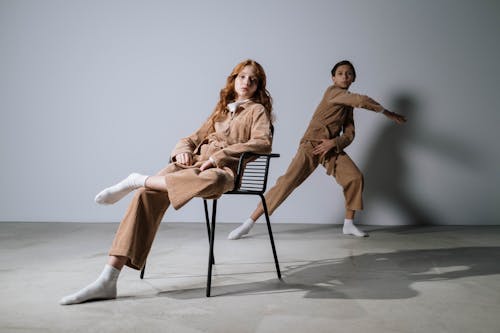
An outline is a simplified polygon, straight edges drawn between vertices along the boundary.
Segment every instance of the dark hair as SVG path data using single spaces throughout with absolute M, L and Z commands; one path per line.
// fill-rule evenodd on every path
M 335 64 L 331 71 L 331 75 L 334 76 L 335 76 L 335 73 L 338 67 L 343 65 L 347 65 L 351 67 L 354 77 L 355 80 L 356 78 L 356 73 L 355 69 L 353 65 L 350 61 L 346 60 L 343 60 Z

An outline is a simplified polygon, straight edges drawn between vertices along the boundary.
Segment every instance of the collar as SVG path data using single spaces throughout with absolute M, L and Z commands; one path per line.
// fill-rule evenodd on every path
M 231 113 L 235 112 L 238 107 L 243 104 L 251 100 L 247 99 L 246 100 L 238 101 L 233 102 L 228 104 L 227 107 L 227 108 Z
M 349 89 L 339 87 L 335 85 L 332 85 L 332 88 L 338 90 L 346 91 L 349 92 Z

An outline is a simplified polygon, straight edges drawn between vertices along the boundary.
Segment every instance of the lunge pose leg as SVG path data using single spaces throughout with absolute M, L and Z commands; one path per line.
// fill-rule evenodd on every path
M 361 108 L 381 113 L 398 124 L 406 122 L 406 117 L 388 110 L 368 96 L 348 92 L 351 84 L 355 81 L 356 75 L 354 67 L 351 62 L 345 60 L 336 64 L 331 71 L 333 83 L 326 91 L 312 118 L 300 143 L 297 153 L 283 176 L 279 177 L 276 183 L 265 195 L 270 214 L 306 179 L 319 164 L 324 166 L 328 175 L 332 175 L 343 189 L 346 209 L 342 233 L 362 237 L 368 235 L 354 225 L 355 212 L 362 209 L 363 175 L 344 150 L 353 141 L 355 134 L 353 112 L 354 108 Z M 263 213 L 263 209 L 260 203 L 250 217 L 230 233 L 228 238 L 234 240 L 248 234 L 255 222 Z

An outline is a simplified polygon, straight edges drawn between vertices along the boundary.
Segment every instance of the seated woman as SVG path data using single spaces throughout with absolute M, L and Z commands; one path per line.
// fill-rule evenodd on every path
M 168 165 L 155 176 L 149 176 L 133 173 L 116 185 L 106 188 L 96 196 L 95 201 L 100 204 L 113 204 L 131 192 L 137 190 L 119 227 L 109 253 L 108 261 L 98 279 L 81 290 L 60 300 L 61 305 L 76 304 L 91 300 L 115 299 L 117 294 L 117 278 L 124 265 L 140 270 L 144 265 L 163 215 L 170 204 L 177 210 L 194 197 L 215 198 L 232 189 L 239 157 L 244 152 L 267 153 L 271 151 L 272 140 L 271 127 L 272 99 L 266 88 L 266 75 L 261 65 L 252 60 L 245 60 L 237 65 L 228 77 L 226 85 L 220 92 L 220 98 L 212 114 L 200 128 L 190 136 L 180 140 L 175 147 L 171 155 L 173 162 Z

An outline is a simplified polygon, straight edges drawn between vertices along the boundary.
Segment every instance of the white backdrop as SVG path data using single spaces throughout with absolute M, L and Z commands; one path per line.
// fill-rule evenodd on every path
M 366 208 L 358 217 L 359 223 L 384 225 L 422 223 L 445 224 L 500 224 L 498 167 L 500 159 L 498 146 L 500 54 L 500 6 L 497 1 L 332 1 L 122 1 L 74 1 L 0 0 L 0 136 L 1 142 L 0 221 L 110 222 L 121 219 L 130 197 L 111 207 L 101 207 L 92 202 L 96 193 L 132 172 L 153 173 L 165 166 L 176 140 L 193 132 L 211 112 L 226 77 L 237 62 L 252 57 L 265 67 L 277 117 L 274 151 L 282 154 L 280 159 L 273 161 L 270 185 L 283 173 L 295 152 L 299 140 L 330 79 L 330 67 L 339 60 L 349 59 L 355 64 L 359 77 L 350 90 L 370 95 L 390 109 L 407 114 L 410 122 L 399 128 L 380 115 L 356 109 L 357 138 L 347 151 L 366 175 Z M 273 215 L 274 222 L 341 223 L 343 214 L 343 198 L 340 187 L 319 168 Z M 246 218 L 257 202 L 251 197 L 227 197 L 220 202 L 219 217 L 221 222 L 237 222 Z M 180 211 L 168 210 L 165 221 L 202 221 L 202 202 L 197 198 Z

